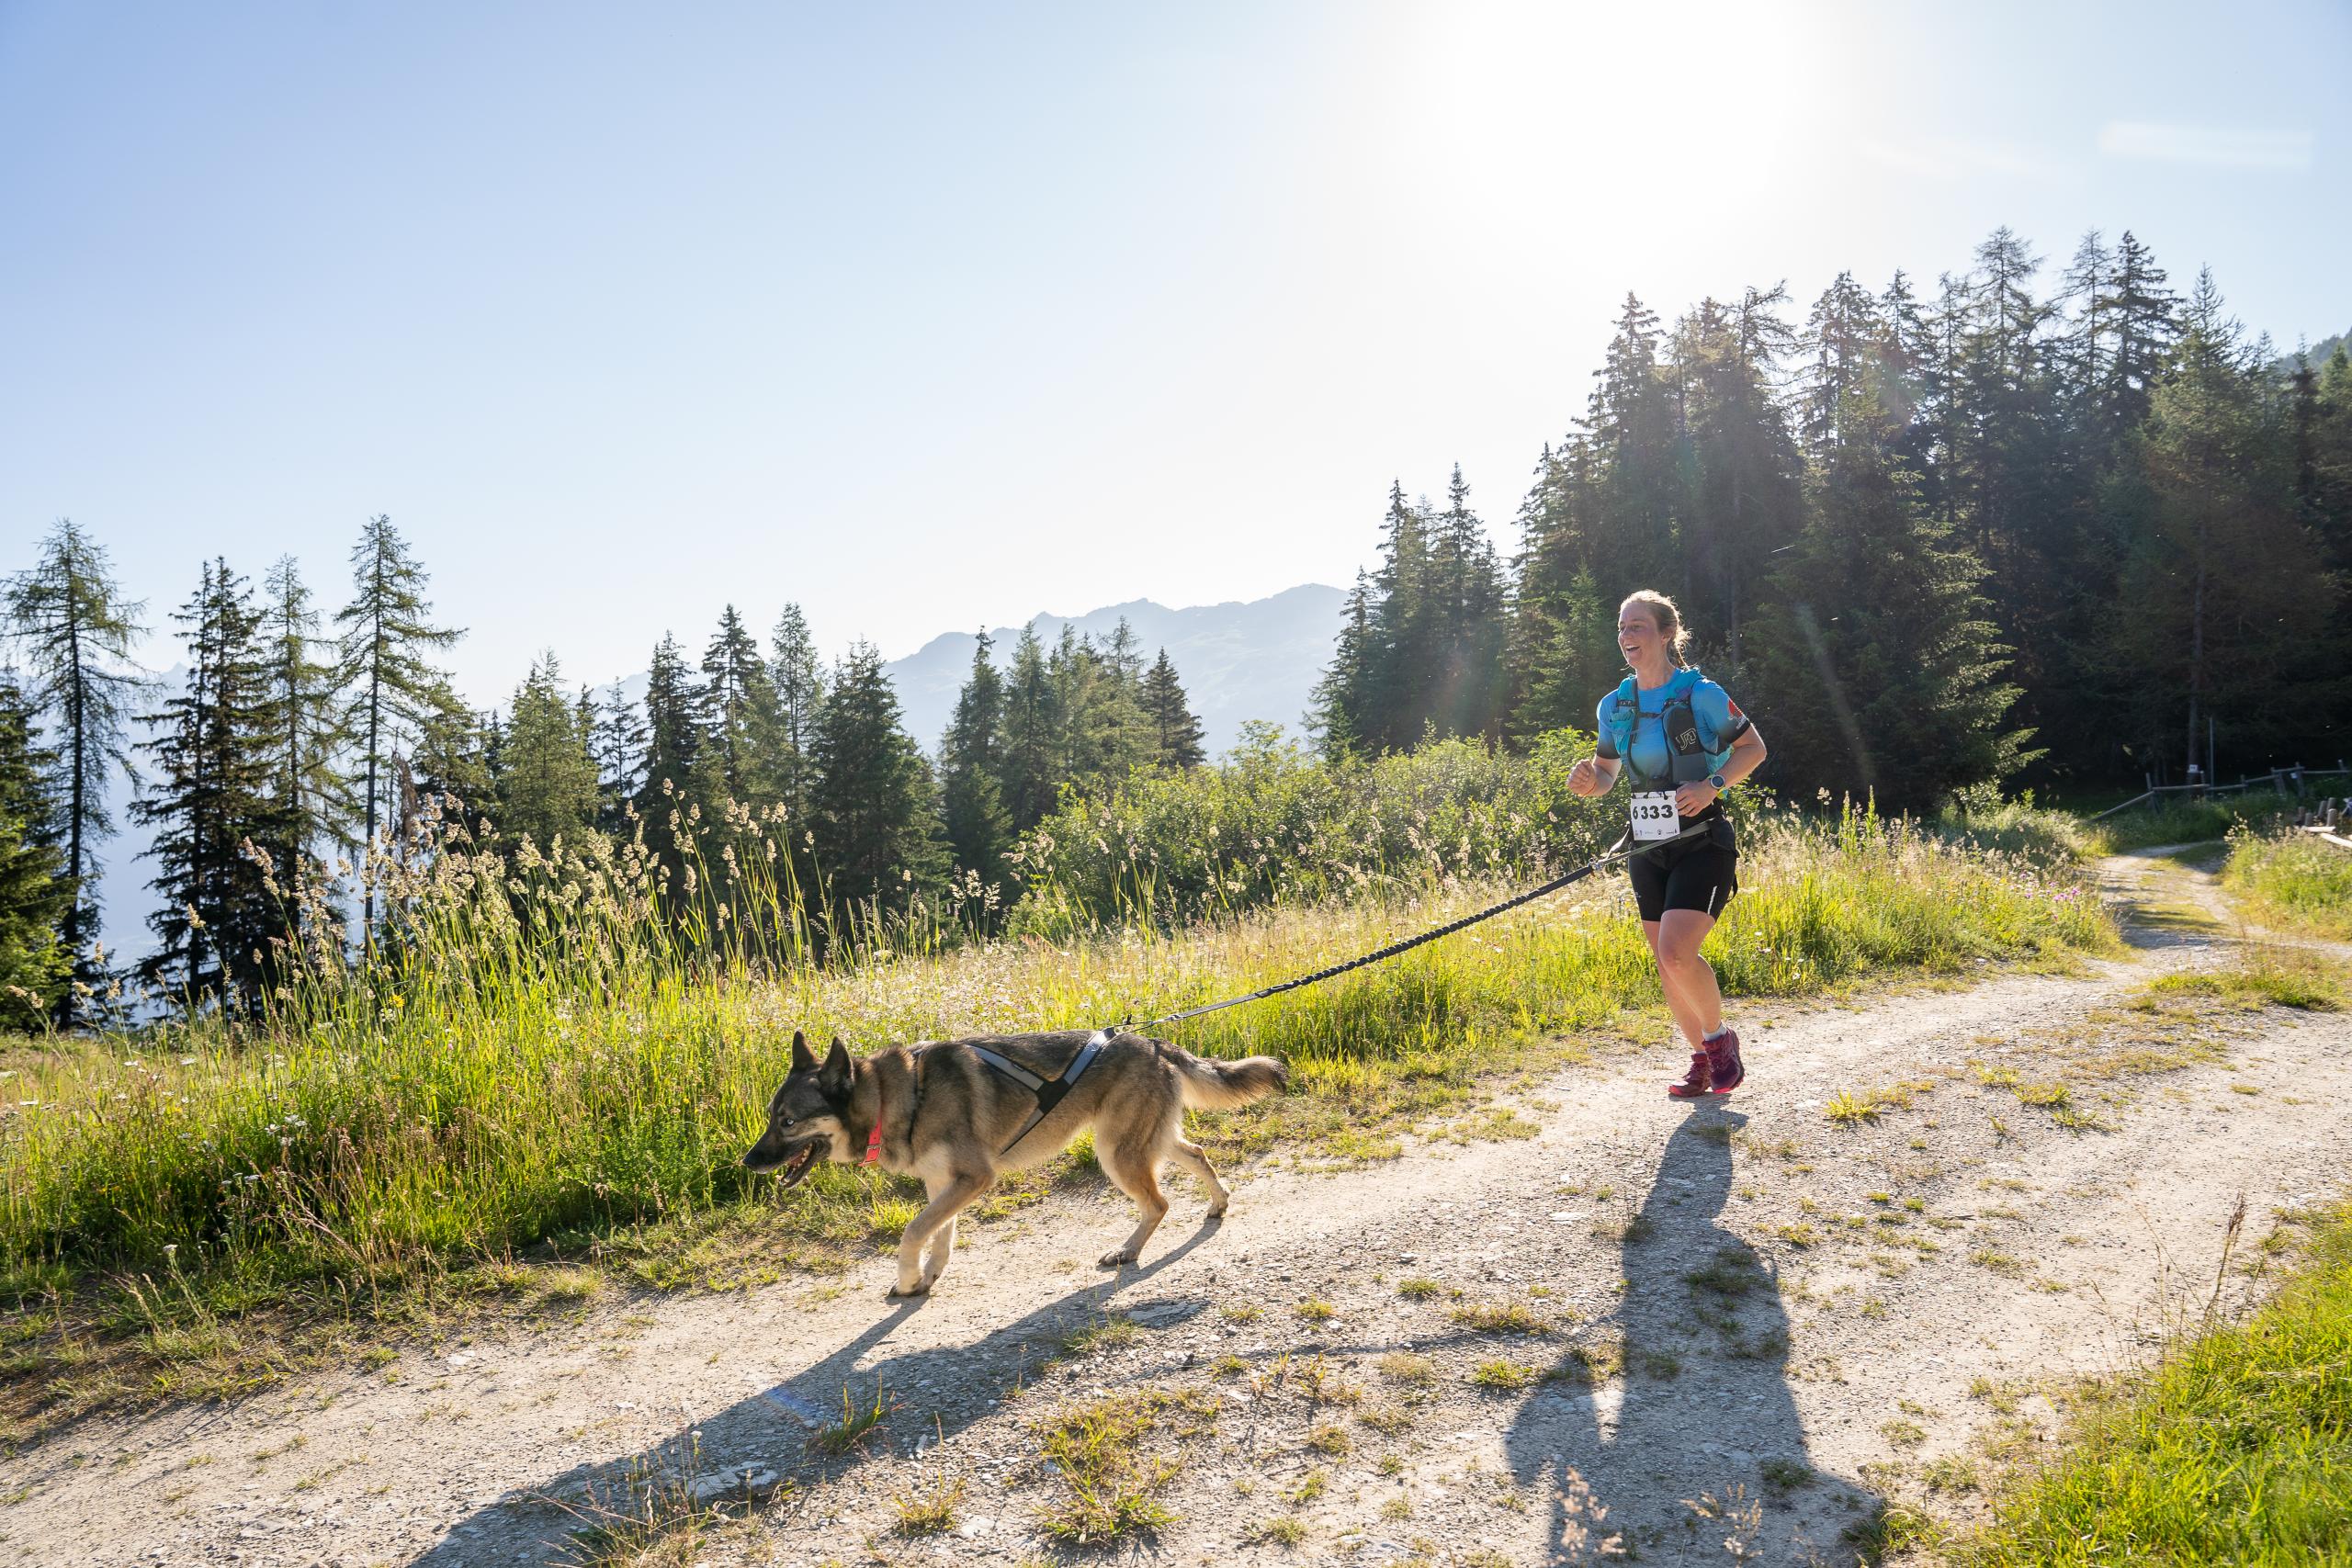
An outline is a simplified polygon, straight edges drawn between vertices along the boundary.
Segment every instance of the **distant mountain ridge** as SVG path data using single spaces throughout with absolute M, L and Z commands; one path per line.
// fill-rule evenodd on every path
M 1345 594 L 1337 588 L 1307 583 L 1260 600 L 1172 609 L 1145 599 L 1107 606 L 1071 618 L 1043 612 L 1027 622 L 1049 649 L 1066 626 L 1099 641 L 1107 638 L 1122 617 L 1127 619 L 1147 660 L 1165 648 L 1204 729 L 1205 744 L 1213 755 L 1231 748 L 1247 720 L 1271 721 L 1298 731 L 1317 682 L 1332 656 Z M 978 634 L 953 631 L 934 637 L 911 655 L 886 665 L 900 701 L 907 729 L 929 750 L 935 750 L 971 667 Z M 994 662 L 1007 668 L 1022 627 L 991 628 Z

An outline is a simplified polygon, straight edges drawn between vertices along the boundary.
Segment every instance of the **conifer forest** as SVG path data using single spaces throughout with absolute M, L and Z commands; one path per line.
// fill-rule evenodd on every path
M 2088 235 L 2058 265 L 2005 229 L 1938 277 L 1838 278 L 1809 303 L 1776 285 L 1690 304 L 1671 322 L 1629 294 L 1579 416 L 1539 455 L 1510 525 L 1493 527 L 1458 468 L 1437 502 L 1390 484 L 1375 565 L 1358 574 L 1309 714 L 1260 716 L 1304 726 L 1312 754 L 1256 730 L 1255 759 L 1340 774 L 1437 744 L 1482 749 L 1498 764 L 1568 746 L 1623 673 L 1613 638 L 1617 603 L 1637 587 L 1672 593 L 1694 636 L 1693 660 L 1733 691 L 1771 747 L 1759 783 L 1788 803 L 1873 798 L 1882 810 L 1928 812 L 1957 795 L 2039 791 L 2084 797 L 2220 769 L 2335 763 L 2352 709 L 2352 366 L 2341 339 L 2293 353 L 2243 332 L 2210 275 L 2177 281 L 2133 235 Z M 364 524 L 332 596 L 295 560 L 203 563 L 186 600 L 162 615 L 124 597 L 99 528 L 61 519 L 6 567 L 0 690 L 0 1024 L 70 1028 L 99 1021 L 141 991 L 187 1007 L 259 1008 L 286 953 L 400 942 L 395 878 L 458 836 L 522 871 L 593 844 L 695 931 L 741 917 L 728 888 L 756 854 L 813 948 L 923 906 L 979 927 L 1008 919 L 1035 866 L 1082 834 L 1085 802 L 1138 789 L 1211 790 L 1223 764 L 1209 759 L 1179 669 L 1130 634 L 980 645 L 944 735 L 910 736 L 876 649 L 821 659 L 797 604 L 724 608 L 708 637 L 660 639 L 642 703 L 571 682 L 552 650 L 492 710 L 462 701 L 438 660 L 462 632 L 435 619 L 427 568 L 386 516 Z M 140 779 L 132 818 L 149 832 L 153 947 L 130 974 L 96 940 L 96 868 L 116 833 L 105 786 L 124 770 Z M 185 676 L 166 689 L 133 662 L 150 631 L 169 631 Z

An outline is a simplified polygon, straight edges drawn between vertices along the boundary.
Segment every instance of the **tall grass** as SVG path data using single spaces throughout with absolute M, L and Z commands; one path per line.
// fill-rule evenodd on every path
M 2067 1453 L 1996 1505 L 1994 1521 L 1957 1553 L 1959 1561 L 1983 1568 L 2147 1562 L 2279 1568 L 2352 1560 L 2352 1225 L 2341 1212 L 2321 1229 L 2305 1267 L 2278 1297 L 2244 1325 L 2202 1335 L 2170 1356 L 2155 1372 L 2117 1390 L 2088 1414 Z
M 1012 914 L 1016 928 L 1056 935 L 1112 921 L 1172 926 L 1274 904 L 1385 896 L 1447 881 L 1533 878 L 1593 858 L 1624 831 L 1623 795 L 1587 800 L 1567 790 L 1569 768 L 1593 750 L 1592 737 L 1567 728 L 1539 737 L 1524 754 L 1497 750 L 1475 741 L 1446 739 L 1371 760 L 1323 761 L 1269 727 L 1256 727 L 1225 766 L 1172 773 L 1143 773 L 1090 794 L 1073 794 L 1017 848 L 1012 858 L 1028 884 Z M 1757 808 L 1753 792 L 1735 792 L 1726 804 L 1741 823 Z
M 292 968 L 258 1021 L 211 1019 L 17 1055 L 0 1079 L 0 1276 L 22 1294 L 96 1273 L 175 1273 L 229 1301 L 265 1302 L 286 1280 L 334 1277 L 361 1290 L 461 1261 L 729 1202 L 747 1189 L 739 1166 L 799 1028 L 862 1048 L 971 1032 L 1098 1025 L 1247 990 L 1361 951 L 1493 897 L 1501 886 L 1481 875 L 1391 883 L 1347 904 L 1286 900 L 1165 931 L 1148 924 L 978 941 L 945 919 L 903 923 L 819 967 L 793 940 L 795 914 L 752 868 L 739 869 L 712 930 L 684 942 L 639 876 L 595 845 L 504 860 L 454 841 L 399 890 L 399 939 L 351 966 L 327 953 Z M 1509 1043 L 1594 1022 L 1656 999 L 1654 971 L 1614 880 L 1331 983 L 1185 1025 L 1175 1037 L 1204 1055 L 1283 1055 L 1302 1089 L 1341 1106 L 1406 1075 L 1455 1073 Z M 2112 942 L 2095 898 L 2021 858 L 1962 852 L 1913 828 L 1852 812 L 1831 825 L 1776 820 L 1752 832 L 1743 885 L 1708 951 L 1732 994 L 1800 993 L 1892 965 L 1939 968 Z M 853 1174 L 813 1178 L 816 1196 L 864 1189 Z
M 2244 828 L 2233 832 L 2222 880 L 2270 923 L 2341 939 L 2352 939 L 2352 852 L 2290 827 L 2265 832 Z

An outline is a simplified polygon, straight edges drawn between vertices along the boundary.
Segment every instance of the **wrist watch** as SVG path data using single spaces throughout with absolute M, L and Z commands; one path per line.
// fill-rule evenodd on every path
M 1727 783 L 1723 774 L 1718 772 L 1711 774 L 1707 781 L 1715 791 L 1720 795 L 1728 788 Z

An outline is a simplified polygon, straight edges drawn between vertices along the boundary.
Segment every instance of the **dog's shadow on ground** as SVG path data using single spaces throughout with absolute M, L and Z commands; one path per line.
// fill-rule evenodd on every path
M 669 1438 L 627 1457 L 579 1466 L 515 1490 L 456 1524 L 443 1539 L 411 1560 L 412 1568 L 481 1568 L 489 1562 L 564 1562 L 579 1560 L 582 1530 L 602 1528 L 626 1539 L 687 1513 L 687 1487 L 695 1477 L 749 1468 L 802 1486 L 854 1468 L 872 1454 L 950 1439 L 996 1409 L 1005 1393 L 1052 1356 L 1068 1335 L 1101 1320 L 1113 1297 L 1148 1280 L 1215 1235 L 1222 1224 L 1210 1218 L 1177 1246 L 1143 1265 L 1128 1267 L 1073 1292 L 977 1340 L 919 1348 L 859 1366 L 899 1328 L 930 1307 L 930 1296 L 876 1301 L 875 1322 L 849 1342 L 801 1371 L 681 1427 Z M 825 1454 L 787 1404 L 799 1404 L 827 1422 L 868 1411 L 878 1397 L 887 1416 L 871 1433 L 837 1454 Z M 1168 1304 L 1180 1316 L 1206 1307 L 1204 1300 Z M 718 1505 L 745 1499 L 741 1487 L 716 1494 Z
M 1731 1141 L 1747 1119 L 1718 1106 L 1697 1107 L 1668 1139 L 1649 1191 L 1621 1243 L 1622 1303 L 1611 1319 L 1577 1335 L 1544 1389 L 1522 1402 L 1505 1439 L 1515 1482 L 1544 1502 L 1549 1515 L 1545 1563 L 1587 1565 L 1620 1560 L 1621 1550 L 1672 1560 L 1720 1561 L 1735 1538 L 1745 1560 L 1793 1563 L 1836 1554 L 1840 1529 L 1875 1517 L 1875 1501 L 1862 1485 L 1815 1473 L 1788 1380 L 1789 1326 L 1779 1278 L 1741 1238 L 1716 1223 L 1734 1185 Z

